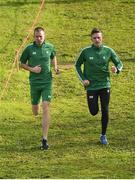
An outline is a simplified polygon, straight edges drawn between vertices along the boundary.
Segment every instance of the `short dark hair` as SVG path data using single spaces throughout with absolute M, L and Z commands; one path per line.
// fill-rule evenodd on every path
M 43 27 L 36 27 L 34 30 L 34 35 L 35 33 L 35 32 L 44 31 L 45 31 Z
M 94 33 L 102 33 L 102 31 L 98 28 L 93 28 L 90 34 L 91 37 Z

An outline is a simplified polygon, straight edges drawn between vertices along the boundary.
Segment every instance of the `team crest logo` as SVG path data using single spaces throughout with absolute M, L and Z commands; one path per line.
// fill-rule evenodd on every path
M 95 59 L 93 57 L 89 57 L 90 61 L 91 60 Z

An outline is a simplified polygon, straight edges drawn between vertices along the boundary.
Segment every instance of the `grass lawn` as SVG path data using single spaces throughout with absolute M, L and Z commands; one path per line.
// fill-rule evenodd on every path
M 117 0 L 111 1 L 107 0 L 103 1 L 97 0 L 46 0 L 38 25 L 45 27 L 47 40 L 56 46 L 59 65 L 61 72 L 59 76 L 54 75 L 53 94 L 53 100 L 51 106 L 51 114 L 52 118 L 49 133 L 49 139 L 50 149 L 47 151 L 40 151 L 41 131 L 41 115 L 36 118 L 32 116 L 29 93 L 28 73 L 21 69 L 18 73 L 15 69 L 9 83 L 8 88 L 0 102 L 0 179 L 33 178 L 49 178 L 53 179 L 58 178 L 68 178 L 113 179 L 135 179 L 135 113 L 134 109 L 135 103 L 135 48 L 134 37 L 135 17 L 134 10 L 135 4 L 134 0 Z M 104 42 L 115 50 L 118 54 L 124 65 L 123 72 L 119 75 L 111 75 L 112 87 L 111 91 L 110 112 L 110 120 L 107 135 L 109 142 L 109 146 L 102 146 L 99 142 L 99 137 L 101 128 L 100 113 L 94 117 L 89 114 L 86 102 L 86 97 L 85 92 L 75 73 L 74 65 L 75 59 L 78 54 L 80 49 L 88 45 L 90 40 L 88 35 L 91 29 L 96 26 L 99 27 L 104 31 Z M 1 93 L 11 68 L 15 55 L 15 51 L 21 44 L 34 20 L 36 13 L 39 7 L 39 0 L 0 0 L 0 7 L 1 34 L 0 39 L 0 91 Z M 31 36 L 28 43 L 34 39 Z

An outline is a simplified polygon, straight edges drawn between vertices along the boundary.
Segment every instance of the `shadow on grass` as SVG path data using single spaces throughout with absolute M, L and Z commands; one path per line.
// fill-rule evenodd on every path
M 84 1 L 80 0 L 55 0 L 49 1 L 51 0 L 46 0 L 46 3 L 49 4 L 64 4 L 77 3 L 88 2 L 92 2 L 95 0 L 82 0 Z
M 15 2 L 8 1 L 3 3 L 1 1 L 0 6 L 11 6 L 15 7 L 22 6 L 30 4 L 38 4 L 41 2 L 39 0 L 35 1 L 24 0 L 20 1 L 19 0 Z M 64 4 L 77 3 L 88 2 L 92 2 L 95 0 L 82 0 L 84 1 L 80 0 L 55 0 L 49 1 L 51 0 L 46 0 L 45 3 L 46 4 Z
M 95 140 L 86 140 L 80 141 L 82 140 L 76 141 L 72 141 L 72 139 L 71 139 L 68 141 L 65 140 L 67 139 L 63 139 L 61 142 L 60 139 L 55 139 L 55 142 L 54 139 L 52 143 L 50 140 L 50 146 L 48 150 L 41 150 L 40 143 L 38 143 L 38 146 L 34 141 L 34 143 L 32 142 L 28 139 L 24 138 L 24 139 L 20 141 L 20 145 L 17 144 L 17 146 L 15 143 L 7 145 L 1 145 L 0 148 L 0 153 L 39 153 L 50 153 L 48 154 L 55 152 L 61 152 L 60 156 L 62 156 L 62 154 L 69 152 L 74 153 L 72 152 L 76 153 L 80 151 L 80 152 L 84 152 L 88 150 L 99 149 L 110 149 L 113 151 L 123 151 L 128 150 L 133 151 L 134 149 L 134 145 L 130 143 L 126 143 L 129 145 L 126 145 L 121 139 L 121 141 L 118 139 L 113 142 L 110 141 L 108 145 L 102 145 L 99 141 Z M 128 142 L 127 139 L 124 141 Z
M 123 61 L 134 62 L 135 62 L 135 58 L 124 58 Z
M 12 1 L 3 2 L 5 3 L 0 2 L 0 6 L 11 6 L 15 7 L 22 6 L 29 4 L 38 4 L 41 2 L 38 0 L 36 1 L 32 0 L 34 1 L 26 0 L 20 0 L 22 1 L 17 0 L 19 1 L 14 2 L 16 1 L 10 2 Z M 96 1 L 94 0 L 82 0 L 84 1 L 80 0 L 51 0 L 53 1 L 49 0 L 46 0 L 45 3 L 46 4 L 63 4 L 78 3 L 88 2 L 91 3 Z M 135 3 L 134 1 L 130 2 L 126 1 L 121 3 L 135 4 Z
M 89 133 L 90 129 L 88 128 L 88 124 L 86 124 L 90 121 L 86 121 L 84 127 L 85 131 L 82 131 L 82 126 L 76 126 L 76 123 L 72 124 L 72 128 L 70 128 L 71 124 L 67 126 L 67 125 L 62 124 L 61 128 L 57 131 L 53 131 L 57 128 L 53 129 L 49 137 L 49 142 L 50 146 L 49 151 L 55 151 L 60 152 L 58 151 L 66 152 L 70 152 L 70 150 L 72 150 L 71 152 L 85 151 L 90 149 L 111 148 L 111 149 L 126 150 L 134 147 L 134 142 L 129 142 L 127 137 L 123 138 L 124 137 L 113 137 L 111 142 L 111 138 L 109 138 L 110 142 L 109 141 L 110 144 L 106 146 L 100 144 L 99 139 L 96 138 L 96 131 L 94 136 L 90 135 Z M 6 123 L 7 120 L 2 119 L 3 124 L 1 124 L 2 130 L 3 144 L 0 145 L 0 153 L 9 152 L 31 153 L 32 152 L 41 152 L 44 150 L 41 150 L 40 145 L 40 130 L 41 126 L 40 122 L 28 121 L 21 122 L 14 119 L 12 119 L 8 120 L 8 126 Z M 95 121 L 91 121 L 91 124 L 96 122 Z M 54 132 L 58 135 L 56 136 L 55 134 L 54 136 Z
M 17 2 L 13 2 L 9 1 L 2 3 L 1 1 L 0 6 L 4 6 L 11 7 L 11 6 L 16 7 L 23 6 L 29 4 L 38 4 L 41 2 L 37 1 L 32 1 L 30 2 L 29 0 L 25 0 L 21 1 L 18 0 Z
M 30 144 L 26 145 L 26 143 L 25 145 L 18 147 L 20 146 L 16 146 L 15 144 L 13 145 L 8 145 L 10 146 L 7 145 L 3 146 L 5 145 L 0 146 L 0 149 L 1 153 L 4 152 L 11 152 L 9 153 L 14 152 L 24 152 L 22 153 L 26 152 L 24 153 L 31 152 L 37 152 L 41 151 L 41 150 L 40 146 L 35 145 L 34 147 L 34 145 L 32 146 L 28 145 Z M 25 141 L 23 142 L 25 143 Z
M 24 137 L 20 139 L 14 140 L 8 144 L 4 144 L 0 146 L 0 153 L 7 152 L 14 153 L 12 152 L 22 153 L 43 152 L 54 151 L 58 151 L 58 152 L 62 150 L 63 152 L 63 153 L 67 151 L 69 152 L 71 149 L 75 151 L 75 152 L 79 150 L 81 148 L 82 151 L 88 149 L 88 150 L 90 149 L 103 147 L 100 143 L 99 141 L 91 140 L 82 140 L 79 136 L 77 141 L 74 140 L 74 138 L 67 141 L 65 137 L 58 139 L 53 139 L 49 141 L 50 143 L 49 149 L 47 151 L 45 150 L 41 150 L 40 143 L 39 141 L 34 138 L 35 141 L 31 140 L 30 137 Z M 36 143 L 37 142 L 39 143 Z

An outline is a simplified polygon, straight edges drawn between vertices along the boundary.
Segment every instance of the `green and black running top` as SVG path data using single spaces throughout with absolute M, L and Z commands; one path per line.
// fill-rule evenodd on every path
M 29 63 L 27 64 L 31 67 L 34 67 L 38 65 L 42 66 L 41 67 L 41 72 L 39 73 L 30 72 L 29 80 L 31 85 L 40 85 L 51 82 L 52 78 L 51 67 L 51 62 L 54 57 L 56 54 L 56 52 L 53 45 L 49 43 L 44 43 L 40 46 L 38 45 L 34 42 L 26 47 L 23 52 L 20 59 L 21 63 L 24 64 Z
M 90 82 L 90 83 L 86 88 L 86 90 L 95 90 L 104 88 L 108 88 L 111 86 L 110 83 L 109 63 L 111 61 L 112 61 L 117 69 L 117 73 L 119 73 L 122 69 L 123 65 L 122 63 L 116 54 L 114 50 L 106 46 L 102 45 L 99 48 L 93 45 L 92 46 L 84 48 L 81 52 L 75 64 L 75 67 L 80 80 L 82 81 L 85 80 L 89 80 Z M 82 67 L 83 64 L 83 69 Z

